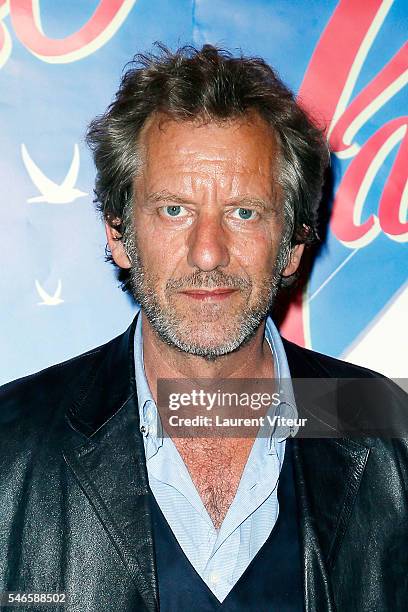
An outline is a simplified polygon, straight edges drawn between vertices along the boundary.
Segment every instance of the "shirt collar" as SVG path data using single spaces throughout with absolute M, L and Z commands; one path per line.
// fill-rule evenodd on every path
M 140 310 L 135 329 L 134 342 L 135 374 L 139 410 L 140 430 L 144 438 L 146 457 L 148 459 L 154 455 L 163 444 L 163 433 L 161 421 L 146 376 L 144 367 L 143 348 L 142 314 Z
M 140 429 L 144 437 L 147 460 L 154 455 L 163 444 L 163 432 L 159 414 L 148 384 L 144 368 L 143 349 L 143 336 L 141 311 L 139 311 L 135 332 L 134 341 L 135 373 L 139 410 Z M 289 367 L 284 347 L 279 333 L 270 316 L 266 319 L 265 336 L 274 358 L 275 378 L 279 386 L 280 403 L 278 407 L 274 407 L 273 414 L 279 416 L 283 416 L 287 418 L 297 418 L 297 413 Z M 296 435 L 297 427 L 276 427 L 272 428 L 269 426 L 267 435 L 262 433 L 266 440 L 267 451 L 270 455 L 276 451 L 276 442 L 282 442 L 291 435 Z
M 280 334 L 271 317 L 267 317 L 265 331 L 265 337 L 269 344 L 274 358 L 275 376 L 279 389 L 279 394 L 280 404 L 274 412 L 274 415 L 287 418 L 296 419 L 298 415 L 287 357 Z M 270 432 L 268 439 L 268 452 L 273 452 L 274 442 L 282 442 L 290 436 L 297 435 L 298 427 L 291 427 L 275 426 Z

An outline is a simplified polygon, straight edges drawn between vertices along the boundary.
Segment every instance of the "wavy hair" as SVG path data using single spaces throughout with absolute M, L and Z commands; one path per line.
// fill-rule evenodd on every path
M 199 49 L 186 45 L 174 52 L 157 42 L 158 52 L 137 54 L 124 74 L 114 100 L 103 115 L 96 118 L 89 124 L 86 139 L 92 151 L 96 168 L 95 201 L 104 219 L 115 227 L 123 236 L 129 228 L 133 180 L 140 168 L 141 156 L 138 150 L 138 139 L 147 120 L 155 113 L 163 113 L 176 120 L 222 121 L 241 117 L 256 112 L 268 123 L 278 141 L 279 153 L 277 179 L 282 188 L 286 228 L 285 235 L 288 248 L 299 243 L 311 244 L 317 240 L 318 205 L 321 198 L 324 173 L 329 161 L 329 151 L 322 131 L 296 101 L 294 94 L 284 85 L 275 72 L 263 59 L 256 57 L 234 56 L 229 52 L 208 44 Z

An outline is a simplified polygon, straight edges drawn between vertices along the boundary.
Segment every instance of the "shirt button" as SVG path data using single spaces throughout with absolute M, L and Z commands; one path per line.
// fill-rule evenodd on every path
M 214 585 L 218 584 L 219 580 L 219 575 L 216 573 L 211 573 L 209 579 L 211 584 Z

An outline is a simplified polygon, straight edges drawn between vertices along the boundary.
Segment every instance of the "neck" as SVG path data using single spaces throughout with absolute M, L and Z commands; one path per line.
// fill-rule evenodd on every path
M 254 336 L 244 346 L 233 352 L 219 357 L 214 360 L 209 361 L 202 357 L 183 352 L 166 344 L 157 334 L 142 311 L 144 368 L 149 386 L 156 402 L 157 380 L 163 378 L 213 378 L 217 379 L 228 378 L 273 378 L 274 374 L 273 361 L 269 347 L 265 337 L 265 321 L 261 324 Z

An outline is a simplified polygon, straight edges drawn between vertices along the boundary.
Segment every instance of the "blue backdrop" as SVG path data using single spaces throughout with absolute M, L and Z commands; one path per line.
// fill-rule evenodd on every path
M 105 234 L 92 203 L 94 171 L 91 157 L 84 144 L 84 132 L 91 118 L 105 110 L 118 86 L 123 67 L 137 51 L 149 49 L 157 39 L 174 48 L 180 44 L 209 42 L 266 58 L 293 89 L 300 92 L 303 103 L 325 121 L 334 151 L 336 215 L 300 305 L 290 312 L 282 333 L 319 351 L 371 366 L 395 377 L 406 375 L 408 291 L 407 280 L 407 119 L 404 115 L 406 101 L 407 59 L 405 38 L 408 4 L 402 0 L 391 1 L 329 0 L 176 0 L 86 0 L 4 0 L 0 2 L 1 200 L 2 254 L 0 332 L 2 350 L 0 383 L 38 370 L 103 343 L 124 330 L 135 313 L 133 304 L 120 290 L 112 267 L 104 262 Z M 371 221 L 373 232 L 359 230 Z

